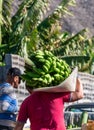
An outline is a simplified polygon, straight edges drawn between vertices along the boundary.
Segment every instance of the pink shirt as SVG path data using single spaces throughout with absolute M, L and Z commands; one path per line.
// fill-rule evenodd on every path
M 54 93 L 40 92 L 36 92 L 34 93 L 24 100 L 20 108 L 18 119 L 18 121 L 22 122 L 26 122 L 26 121 L 28 117 L 31 123 L 32 123 L 30 127 L 31 129 L 32 130 L 66 130 L 64 122 L 64 115 L 63 111 L 64 107 L 64 102 L 68 102 L 70 99 L 70 93 Z

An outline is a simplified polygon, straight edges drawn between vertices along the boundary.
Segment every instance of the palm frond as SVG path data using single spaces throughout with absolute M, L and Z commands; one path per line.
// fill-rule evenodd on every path
M 37 28 L 39 32 L 39 35 L 41 39 L 41 42 L 45 43 L 46 49 L 48 48 L 49 49 L 52 50 L 52 48 L 50 48 L 49 47 L 51 47 L 52 43 L 53 45 L 55 44 L 56 46 L 56 41 L 59 41 L 59 37 L 61 33 L 61 28 L 62 30 L 60 23 L 61 16 L 62 18 L 65 14 L 70 12 L 67 7 L 70 5 L 74 5 L 75 2 L 71 0 L 71 1 L 68 0 L 64 1 L 66 0 L 62 1 L 52 13 L 53 14 L 51 14 L 42 21 Z M 48 44 L 48 47 L 47 46 Z
M 12 4 L 13 0 L 3 0 L 3 6 L 2 10 L 3 20 L 4 26 L 8 27 L 9 26 L 11 25 L 11 18 Z M 6 16 L 6 14 L 7 14 L 7 15 Z
M 72 35 L 67 35 L 67 38 L 64 40 L 61 38 L 58 44 L 59 44 L 58 47 L 59 48 L 54 48 L 53 53 L 56 55 L 80 55 L 78 54 L 82 55 L 85 55 L 86 53 L 82 50 L 85 50 L 84 46 L 85 48 L 87 43 L 86 42 L 87 40 L 85 32 L 86 34 L 86 30 L 84 29 L 82 30 L 75 35 L 71 36 Z
M 39 23 L 43 18 L 44 11 L 46 13 L 48 9 L 47 8 L 49 4 L 49 0 L 43 0 L 45 1 L 39 0 L 24 0 L 23 2 L 19 7 L 19 9 L 13 18 L 12 19 L 14 23 L 16 19 L 16 22 L 20 24 L 21 23 L 23 22 L 24 26 L 24 29 L 29 30 L 27 29 L 31 30 L 30 29 L 32 30 L 36 25 L 37 27 L 37 23 L 38 25 Z M 28 28 L 28 25 L 30 25 L 30 28 Z
M 91 60 L 90 56 L 85 56 L 82 55 L 78 56 L 62 56 L 62 59 L 66 61 L 70 66 L 70 67 L 75 68 L 73 67 L 78 66 L 80 72 L 81 71 L 85 71 L 89 70 L 90 71 L 91 66 L 92 62 L 92 58 Z
M 45 12 L 49 9 L 47 8 L 49 5 L 49 0 L 24 0 L 21 5 L 20 5 L 18 10 L 16 14 L 12 17 L 12 34 L 10 34 L 10 41 L 12 45 L 12 43 L 15 44 L 20 44 L 20 52 L 22 51 L 24 55 L 23 49 L 24 50 L 22 47 L 24 47 L 24 43 L 28 45 L 29 46 L 33 44 L 33 48 L 34 48 L 34 44 L 35 44 L 35 48 L 36 47 L 38 43 L 36 39 L 38 38 L 38 33 L 36 33 L 37 31 L 37 26 L 41 21 L 43 17 L 44 13 Z M 27 42 L 30 41 L 29 43 Z M 12 40 L 13 39 L 15 40 Z M 27 40 L 28 39 L 30 40 Z

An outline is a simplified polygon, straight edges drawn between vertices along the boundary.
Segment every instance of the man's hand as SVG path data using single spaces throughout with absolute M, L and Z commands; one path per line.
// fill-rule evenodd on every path
M 16 127 L 15 126 L 14 130 L 23 130 L 24 124 L 25 123 L 19 122 L 17 120 Z
M 71 95 L 71 101 L 76 101 L 83 98 L 83 87 L 80 79 L 78 78 L 77 77 L 76 84 L 76 88 L 75 92 L 72 92 Z

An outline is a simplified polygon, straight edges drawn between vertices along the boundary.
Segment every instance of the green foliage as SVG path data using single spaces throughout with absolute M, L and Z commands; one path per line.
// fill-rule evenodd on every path
M 93 40 L 94 42 L 93 38 L 94 39 L 93 37 L 89 39 L 86 34 L 87 34 L 87 30 L 85 29 L 81 31 L 75 35 L 72 36 L 67 33 L 65 36 L 66 36 L 65 40 L 66 39 L 65 41 L 63 37 L 59 43 L 58 48 L 56 48 L 53 50 L 54 54 L 58 56 L 60 58 L 65 59 L 67 63 L 71 65 L 72 67 L 77 66 L 78 66 L 80 71 L 90 71 L 90 68 L 92 64 L 93 57 L 92 53 L 93 54 L 94 47 Z
M 75 0 L 62 0 L 60 4 L 55 8 L 51 14 L 47 15 L 47 11 L 50 10 L 50 0 L 23 0 L 16 13 L 12 18 L 10 9 L 12 4 L 12 0 L 6 1 L 8 0 L 3 0 L 3 6 L 0 2 L 3 11 L 0 15 L 3 19 L 2 20 L 3 23 L 1 32 L 2 34 L 2 43 L 0 46 L 0 53 L 2 61 L 3 61 L 4 55 L 7 53 L 17 54 L 25 58 L 26 64 L 28 67 L 28 64 L 32 64 L 28 58 L 33 51 L 40 50 L 47 50 L 51 51 L 54 55 L 65 60 L 71 67 L 78 66 L 80 71 L 90 71 L 90 69 L 92 62 L 94 58 L 93 51 L 94 46 L 93 45 L 94 38 L 88 38 L 86 34 L 87 30 L 85 29 L 74 35 L 72 35 L 67 32 L 62 32 L 61 18 L 66 16 L 66 14 L 71 15 L 72 15 L 69 9 L 69 6 L 75 6 L 76 4 Z

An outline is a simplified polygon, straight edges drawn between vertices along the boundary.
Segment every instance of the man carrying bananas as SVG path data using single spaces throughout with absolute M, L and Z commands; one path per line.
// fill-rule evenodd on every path
M 65 124 L 64 121 L 64 112 L 63 114 L 64 104 L 66 102 L 71 102 L 76 101 L 83 98 L 83 87 L 81 83 L 80 79 L 77 78 L 76 84 L 76 88 L 75 92 L 42 92 L 34 92 L 30 89 L 32 88 L 28 86 L 27 89 L 30 93 L 33 93 L 30 96 L 25 99 L 21 105 L 20 109 L 16 126 L 14 130 L 22 130 L 24 126 L 25 122 L 26 124 L 27 119 L 29 119 L 31 124 L 30 126 L 30 130 L 66 130 Z

